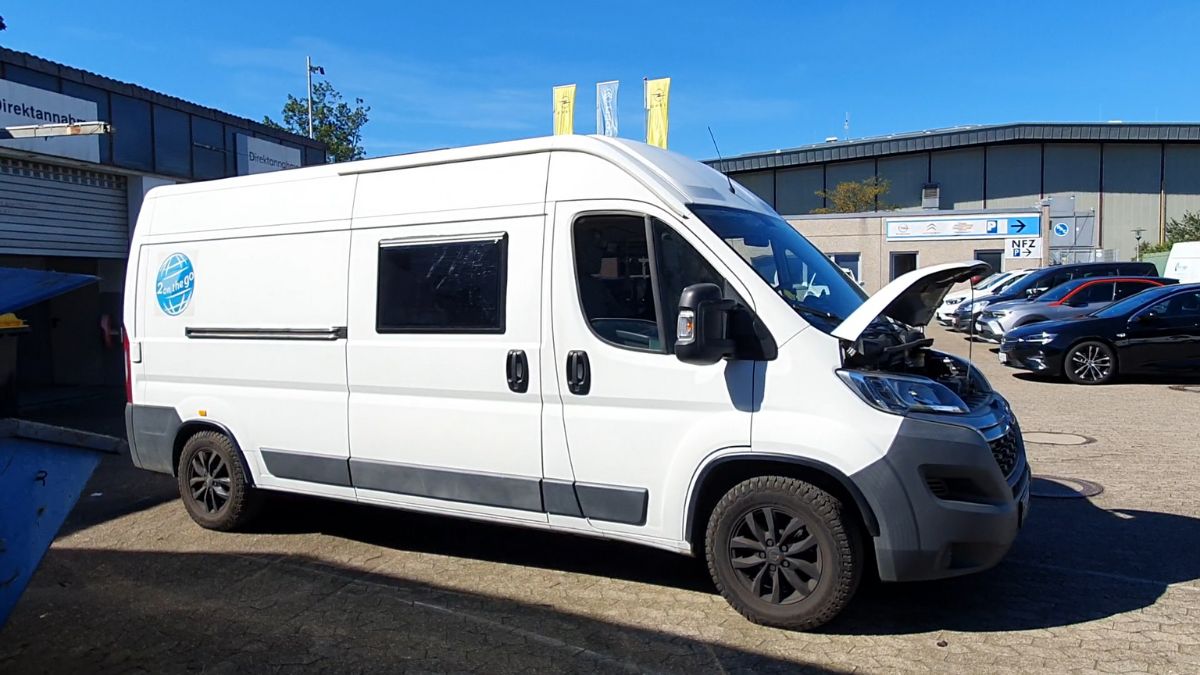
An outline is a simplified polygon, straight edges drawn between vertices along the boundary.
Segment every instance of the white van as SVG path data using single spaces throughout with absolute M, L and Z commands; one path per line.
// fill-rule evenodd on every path
M 933 351 L 921 332 L 947 288 L 980 272 L 983 262 L 941 265 L 906 274 L 869 299 L 837 266 L 749 191 L 701 163 L 639 143 L 601 137 L 561 136 L 339 164 L 154 189 L 145 199 L 132 244 L 125 303 L 129 378 L 128 437 L 136 466 L 177 476 L 184 505 L 198 524 L 221 531 L 241 527 L 267 491 L 282 491 L 597 536 L 706 557 L 717 587 L 751 621 L 793 628 L 817 627 L 841 612 L 866 572 L 890 581 L 940 578 L 989 568 L 1005 555 L 1024 517 L 1030 480 L 1019 429 L 1008 404 L 962 359 Z
M 1182 283 L 1200 283 L 1200 241 L 1175 243 L 1171 249 L 1164 270 L 1163 276 L 1170 278 L 1177 279 Z

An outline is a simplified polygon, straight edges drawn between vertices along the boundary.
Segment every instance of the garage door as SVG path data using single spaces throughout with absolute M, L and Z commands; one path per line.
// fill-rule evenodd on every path
M 125 258 L 128 250 L 128 226 L 126 177 L 87 170 L 0 157 L 0 253 L 58 256 L 78 256 L 108 258 Z

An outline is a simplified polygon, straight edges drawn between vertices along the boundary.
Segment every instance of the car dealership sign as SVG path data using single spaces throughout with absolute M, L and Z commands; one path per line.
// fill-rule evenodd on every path
M 73 124 L 97 121 L 97 106 L 95 102 L 76 98 L 6 80 L 0 80 L 0 127 L 57 124 Z M 100 162 L 100 138 L 93 135 L 80 135 L 44 138 L 0 139 L 0 147 L 13 148 L 32 152 L 93 162 Z
M 299 149 L 290 147 L 242 134 L 236 134 L 237 171 L 238 175 L 248 175 L 301 167 L 301 153 Z
M 984 214 L 960 216 L 910 216 L 885 218 L 885 231 L 887 240 L 892 241 L 922 239 L 926 240 L 967 239 L 996 239 L 1018 236 L 1038 236 L 1040 232 L 1040 214 L 1036 213 L 1015 214 Z

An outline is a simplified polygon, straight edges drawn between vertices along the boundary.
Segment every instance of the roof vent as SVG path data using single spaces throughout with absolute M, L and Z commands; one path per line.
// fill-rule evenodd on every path
M 825 142 L 827 143 L 831 143 L 836 142 L 839 140 L 837 136 L 830 136 L 825 138 Z
M 940 185 L 937 183 L 927 183 L 922 187 L 921 198 L 921 208 L 926 209 L 935 210 L 940 208 Z

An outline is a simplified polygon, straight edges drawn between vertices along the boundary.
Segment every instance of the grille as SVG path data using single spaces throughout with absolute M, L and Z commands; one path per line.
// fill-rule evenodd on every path
M 1019 452 L 1019 442 L 1017 436 L 1019 432 L 1014 425 L 1002 436 L 989 443 L 991 451 L 999 467 L 1006 478 L 1011 475 L 1017 463 Z

